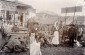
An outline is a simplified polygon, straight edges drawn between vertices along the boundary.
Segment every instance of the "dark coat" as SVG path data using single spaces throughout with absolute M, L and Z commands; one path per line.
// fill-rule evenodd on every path
M 70 27 L 68 31 L 68 37 L 71 38 L 76 39 L 77 33 L 76 28 L 74 27 Z

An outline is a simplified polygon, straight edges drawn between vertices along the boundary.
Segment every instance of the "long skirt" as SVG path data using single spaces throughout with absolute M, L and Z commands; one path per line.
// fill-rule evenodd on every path
M 40 48 L 40 42 L 37 43 L 35 40 L 34 42 L 30 44 L 30 55 L 42 55 Z

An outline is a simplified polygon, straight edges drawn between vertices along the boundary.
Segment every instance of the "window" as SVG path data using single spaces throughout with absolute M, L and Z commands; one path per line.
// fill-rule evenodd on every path
M 11 15 L 9 15 L 9 19 L 7 20 L 11 20 Z
M 18 15 L 18 19 L 19 21 L 19 17 Z

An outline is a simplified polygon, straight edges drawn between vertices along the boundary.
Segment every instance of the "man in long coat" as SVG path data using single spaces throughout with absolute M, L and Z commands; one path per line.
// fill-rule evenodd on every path
M 73 47 L 74 45 L 74 41 L 76 38 L 77 34 L 76 29 L 74 24 L 71 24 L 69 30 L 68 30 L 69 42 L 69 46 Z

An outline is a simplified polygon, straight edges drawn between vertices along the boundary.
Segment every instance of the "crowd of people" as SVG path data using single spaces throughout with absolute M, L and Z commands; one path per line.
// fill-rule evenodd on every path
M 77 28 L 76 25 L 72 24 L 65 26 L 58 26 L 60 25 L 53 26 L 53 30 L 51 31 L 54 32 L 50 35 L 53 35 L 52 39 L 48 40 L 50 39 L 46 38 L 46 35 L 44 33 L 43 34 L 41 30 L 39 30 L 40 26 L 39 28 L 39 23 L 37 23 L 33 22 L 35 23 L 30 23 L 28 27 L 28 31 L 30 39 L 30 44 L 29 45 L 30 49 L 29 47 L 30 51 L 30 55 L 42 55 L 41 51 L 41 47 L 47 47 L 51 46 L 54 47 L 61 46 L 65 46 L 72 47 L 72 49 L 75 45 L 79 47 L 85 46 L 84 45 L 84 41 L 82 41 L 83 33 L 83 29 L 81 28 Z M 10 40 L 4 44 L 4 48 L 1 48 L 4 50 L 2 51 L 11 52 L 9 51 L 14 52 L 12 51 L 17 52 L 27 51 L 28 49 L 26 43 L 19 38 L 15 38 L 14 40 Z M 2 36 L 5 36 L 6 34 L 5 35 L 2 31 Z
M 51 42 L 48 41 L 48 39 L 45 38 L 45 35 L 38 30 L 38 27 L 34 27 L 30 33 L 30 55 L 42 55 L 41 50 L 40 49 L 42 46 L 46 46 L 47 45 L 47 46 L 54 46 L 55 48 L 56 46 L 67 46 L 73 48 L 74 46 L 81 47 L 84 46 L 84 41 L 82 41 L 82 39 L 81 39 L 83 37 L 83 29 L 82 28 L 76 28 L 76 25 L 73 24 L 71 24 L 67 26 L 64 26 L 61 29 L 59 29 L 59 27 L 57 26 L 55 27 L 55 30 L 53 34 L 53 38 L 52 38 Z M 38 26 L 39 24 L 37 23 Z M 35 25 L 32 25 L 35 26 Z M 30 30 L 31 30 L 31 29 Z M 60 30 L 61 30 L 61 31 Z M 60 35 L 61 34 L 61 35 Z M 61 37 L 61 38 L 60 37 Z

